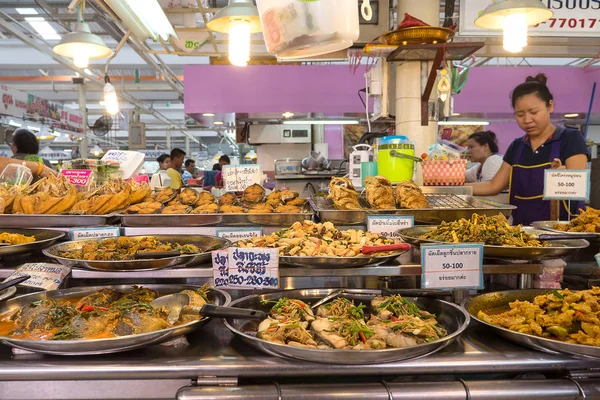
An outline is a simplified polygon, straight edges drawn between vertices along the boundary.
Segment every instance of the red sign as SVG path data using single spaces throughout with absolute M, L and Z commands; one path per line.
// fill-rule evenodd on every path
M 71 184 L 79 186 L 87 186 L 89 182 L 92 172 L 91 170 L 61 170 L 60 174 L 64 176 L 68 179 Z
M 149 179 L 148 175 L 137 175 L 132 177 L 132 179 L 136 182 L 140 184 L 142 183 L 146 183 L 149 184 Z

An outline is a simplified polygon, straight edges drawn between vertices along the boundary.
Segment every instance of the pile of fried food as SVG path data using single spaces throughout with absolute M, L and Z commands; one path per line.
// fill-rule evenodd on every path
M 202 319 L 200 314 L 191 314 L 192 310 L 209 303 L 207 295 L 208 288 L 204 287 L 193 290 L 185 290 L 179 293 L 188 295 L 190 302 L 183 309 L 178 321 L 173 325 L 167 320 L 168 314 L 167 310 L 154 308 L 149 304 L 159 296 L 159 292 L 134 285 L 132 292 L 124 293 L 110 289 L 104 289 L 80 298 L 44 299 L 12 310 L 0 317 L 0 336 L 31 340 L 87 340 L 113 338 L 145 333 L 164 329 Z
M 31 243 L 36 241 L 35 236 L 28 236 L 21 234 L 10 233 L 6 232 L 2 232 L 0 235 L 0 243 L 4 244 L 13 245 L 19 245 Z
M 462 219 L 451 222 L 443 222 L 435 229 L 419 237 L 429 240 L 453 243 L 482 243 L 486 245 L 497 246 L 528 247 L 542 247 L 543 243 L 536 239 L 531 235 L 522 230 L 520 225 L 516 226 L 511 226 L 504 215 L 500 214 L 496 216 L 486 216 L 477 214 L 473 214 L 470 220 Z
M 4 213 L 23 214 L 45 214 L 106 215 L 140 202 L 151 194 L 151 189 L 147 183 L 126 182 L 122 180 L 111 181 L 90 192 L 79 192 L 76 186 L 71 184 L 64 176 L 51 176 L 43 179 L 28 187 L 0 187 L 0 196 L 5 201 Z
M 299 197 L 299 192 L 288 190 L 277 190 L 267 195 L 265 189 L 257 183 L 245 189 L 240 200 L 234 193 L 226 193 L 219 198 L 215 198 L 210 192 L 199 192 L 189 188 L 184 188 L 180 194 L 169 188 L 156 193 L 151 199 L 128 208 L 125 212 L 129 214 L 213 214 L 217 213 L 234 214 L 248 213 L 252 214 L 261 213 L 301 213 L 307 199 Z
M 575 218 L 571 220 L 568 224 L 558 224 L 554 225 L 554 229 L 563 231 L 568 232 L 579 232 L 600 233 L 600 210 L 589 207 L 586 207 L 586 210 L 580 210 L 580 214 Z
M 342 231 L 338 230 L 331 222 L 317 223 L 307 220 L 301 222 L 295 222 L 290 228 L 268 235 L 237 242 L 235 246 L 243 248 L 255 248 L 260 247 L 277 248 L 280 256 L 319 256 L 342 257 L 353 257 L 364 256 L 361 252 L 362 247 L 367 245 L 374 246 L 398 243 L 398 241 L 387 239 L 377 234 L 354 229 Z M 394 254 L 393 251 L 371 253 L 379 257 Z
M 73 249 L 58 250 L 56 255 L 63 258 L 82 260 L 109 261 L 116 261 L 133 260 L 140 253 L 169 252 L 174 251 L 178 251 L 182 254 L 197 254 L 202 253 L 201 249 L 194 245 L 188 244 L 183 245 L 176 243 L 162 242 L 153 237 L 144 237 L 136 238 L 121 237 L 101 240 L 90 240 L 82 241 L 82 247 Z
M 519 300 L 509 303 L 510 310 L 500 313 L 488 314 L 480 310 L 477 317 L 488 323 L 522 333 L 563 341 L 569 343 L 593 346 L 600 346 L 600 287 L 592 287 L 591 289 L 573 292 L 567 289 L 561 290 L 554 290 L 547 294 L 536 296 L 532 302 Z
M 374 176 L 364 178 L 366 201 L 371 209 L 394 209 L 399 208 L 418 209 L 429 208 L 429 205 L 421 189 L 412 181 L 406 181 L 399 184 L 394 188 L 392 184 L 386 177 L 380 176 Z M 360 193 L 357 192 L 351 181 L 347 178 L 337 178 L 335 177 L 331 179 L 329 186 L 330 192 L 327 198 L 331 199 L 336 208 L 342 210 L 356 210 L 363 209 L 360 200 Z
M 269 317 L 259 324 L 257 338 L 280 344 L 306 348 L 358 350 L 372 350 L 410 347 L 434 341 L 447 336 L 447 331 L 436 319 L 435 315 L 420 309 L 414 304 L 398 295 L 384 297 L 380 296 L 372 298 L 370 306 L 370 316 L 365 315 L 366 306 L 360 302 L 357 306 L 351 299 L 339 298 L 318 307 L 315 315 L 309 305 L 298 299 L 281 298 L 271 309 Z

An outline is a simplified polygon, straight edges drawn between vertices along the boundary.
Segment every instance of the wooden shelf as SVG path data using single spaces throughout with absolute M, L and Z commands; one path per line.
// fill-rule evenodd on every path
M 433 61 L 426 86 L 421 99 L 421 126 L 428 126 L 428 102 L 436 80 L 437 70 L 441 67 L 444 60 L 448 61 L 453 60 L 462 60 L 472 55 L 478 50 L 484 47 L 484 42 L 453 42 L 449 43 L 427 44 L 411 44 L 401 45 L 387 56 L 387 62 L 416 61 Z

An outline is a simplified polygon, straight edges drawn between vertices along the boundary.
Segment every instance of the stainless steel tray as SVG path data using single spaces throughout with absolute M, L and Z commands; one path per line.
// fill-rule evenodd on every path
M 399 215 L 414 216 L 415 223 L 438 224 L 444 221 L 450 221 L 462 218 L 470 218 L 473 213 L 491 216 L 501 213 L 508 218 L 516 207 L 511 205 L 500 203 L 490 199 L 464 195 L 436 193 L 423 193 L 431 207 L 424 209 L 371 209 L 364 196 L 358 197 L 363 210 L 336 210 L 332 201 L 323 196 L 311 196 L 309 202 L 322 221 L 329 221 L 335 224 L 348 225 L 361 224 L 366 225 L 368 215 Z
M 548 241 L 549 246 L 541 247 L 524 247 L 484 245 L 484 257 L 496 259 L 525 260 L 536 260 L 558 258 L 580 249 L 585 248 L 589 246 L 589 242 L 583 239 L 573 239 L 571 240 L 562 240 Z M 422 239 L 419 237 L 437 228 L 437 226 L 419 226 L 412 228 L 407 228 L 399 230 L 400 238 L 406 242 L 416 246 L 423 244 L 434 243 L 449 243 Z M 534 235 L 546 234 L 546 231 L 528 227 L 522 227 L 523 230 L 528 233 Z
M 398 257 L 407 251 L 401 251 L 388 256 L 382 256 L 378 257 L 372 256 L 344 257 L 320 257 L 286 256 L 279 256 L 279 262 L 293 266 L 307 268 L 335 269 L 352 268 L 377 265 L 395 260 Z
M 92 241 L 101 241 L 105 239 L 94 239 L 68 242 L 56 245 L 43 251 L 45 255 L 56 260 L 61 264 L 71 267 L 102 271 L 120 272 L 131 271 L 147 271 L 156 270 L 178 266 L 180 267 L 195 264 L 209 263 L 211 258 L 210 251 L 229 248 L 232 244 L 229 240 L 212 236 L 198 235 L 146 235 L 142 236 L 130 236 L 129 239 L 139 240 L 150 236 L 162 241 L 183 244 L 192 244 L 197 246 L 204 250 L 209 249 L 209 251 L 198 254 L 184 255 L 174 257 L 155 259 L 112 261 L 80 260 L 65 258 L 58 255 L 60 251 L 80 249 L 84 243 Z
M 568 225 L 570 223 L 567 221 L 536 221 L 531 224 L 533 227 L 544 230 L 560 234 L 572 235 L 575 239 L 579 235 L 596 235 L 600 240 L 600 233 L 590 232 L 569 232 L 553 229 L 556 224 L 564 225 Z
M 168 341 L 178 336 L 189 333 L 199 328 L 210 319 L 206 317 L 200 320 L 170 328 L 147 333 L 116 338 L 81 340 L 34 340 L 18 339 L 0 336 L 0 341 L 6 345 L 30 351 L 48 354 L 63 355 L 87 355 L 113 353 L 131 350 Z M 0 305 L 0 315 L 22 306 L 44 299 L 53 299 L 77 297 L 82 297 L 99 290 L 108 288 L 124 292 L 132 291 L 132 285 L 115 285 L 111 286 L 82 287 L 35 293 L 15 298 Z M 162 295 L 174 293 L 187 289 L 197 289 L 197 286 L 187 285 L 145 285 L 140 285 L 157 291 Z M 210 289 L 208 293 L 209 300 L 216 305 L 227 306 L 231 300 L 229 294 L 217 289 Z
M 0 232 L 4 232 L 24 235 L 29 236 L 34 236 L 36 240 L 35 242 L 18 245 L 14 245 L 0 246 L 0 258 L 10 256 L 38 251 L 53 245 L 65 236 L 64 232 L 51 230 L 35 229 L 0 229 Z
M 266 353 L 281 357 L 289 357 L 309 361 L 336 364 L 373 364 L 404 360 L 433 353 L 447 346 L 465 330 L 469 323 L 469 317 L 467 313 L 456 305 L 437 299 L 425 297 L 407 298 L 421 308 L 435 314 L 438 320 L 448 331 L 448 336 L 433 342 L 407 348 L 376 350 L 347 350 L 325 349 L 310 349 L 278 344 L 260 339 L 255 337 L 259 322 L 229 318 L 225 320 L 225 325 L 245 343 Z M 265 294 L 248 296 L 232 302 L 230 306 L 262 310 L 268 313 L 273 303 L 264 304 L 265 301 L 276 301 L 282 297 L 294 298 L 313 303 L 336 289 L 307 289 L 305 290 L 290 290 L 273 292 Z M 367 304 L 366 313 L 370 307 L 370 301 L 374 296 L 381 295 L 380 290 L 352 289 L 340 296 Z
M 53 214 L 49 215 L 39 214 L 0 214 L 0 228 L 23 227 L 35 228 L 46 227 L 59 227 L 63 228 L 84 227 L 90 227 L 117 224 L 119 220 L 113 214 L 103 215 L 83 215 Z
M 250 214 L 246 213 L 238 214 L 185 214 L 165 215 L 159 214 L 137 215 L 119 214 L 123 226 L 130 227 L 145 227 L 172 226 L 191 227 L 212 225 L 231 226 L 283 226 L 287 227 L 297 221 L 311 218 L 313 214 L 311 213 L 272 213 Z
M 516 300 L 527 301 L 531 301 L 537 296 L 542 294 L 549 293 L 549 289 L 528 289 L 526 290 L 514 290 L 489 293 L 477 296 L 463 301 L 462 306 L 470 315 L 475 320 L 491 329 L 497 334 L 506 339 L 512 342 L 534 349 L 552 353 L 560 353 L 579 356 L 588 357 L 600 358 L 600 347 L 568 343 L 514 331 L 485 322 L 477 317 L 479 311 L 501 310 L 505 311 L 509 309 L 509 303 Z

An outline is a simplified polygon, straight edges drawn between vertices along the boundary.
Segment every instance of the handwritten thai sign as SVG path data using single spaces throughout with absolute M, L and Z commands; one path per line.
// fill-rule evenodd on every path
M 237 166 L 224 166 L 222 173 L 224 182 L 224 189 L 227 191 L 242 191 L 254 184 L 262 184 L 263 176 L 262 170 L 260 165 L 241 165 Z

